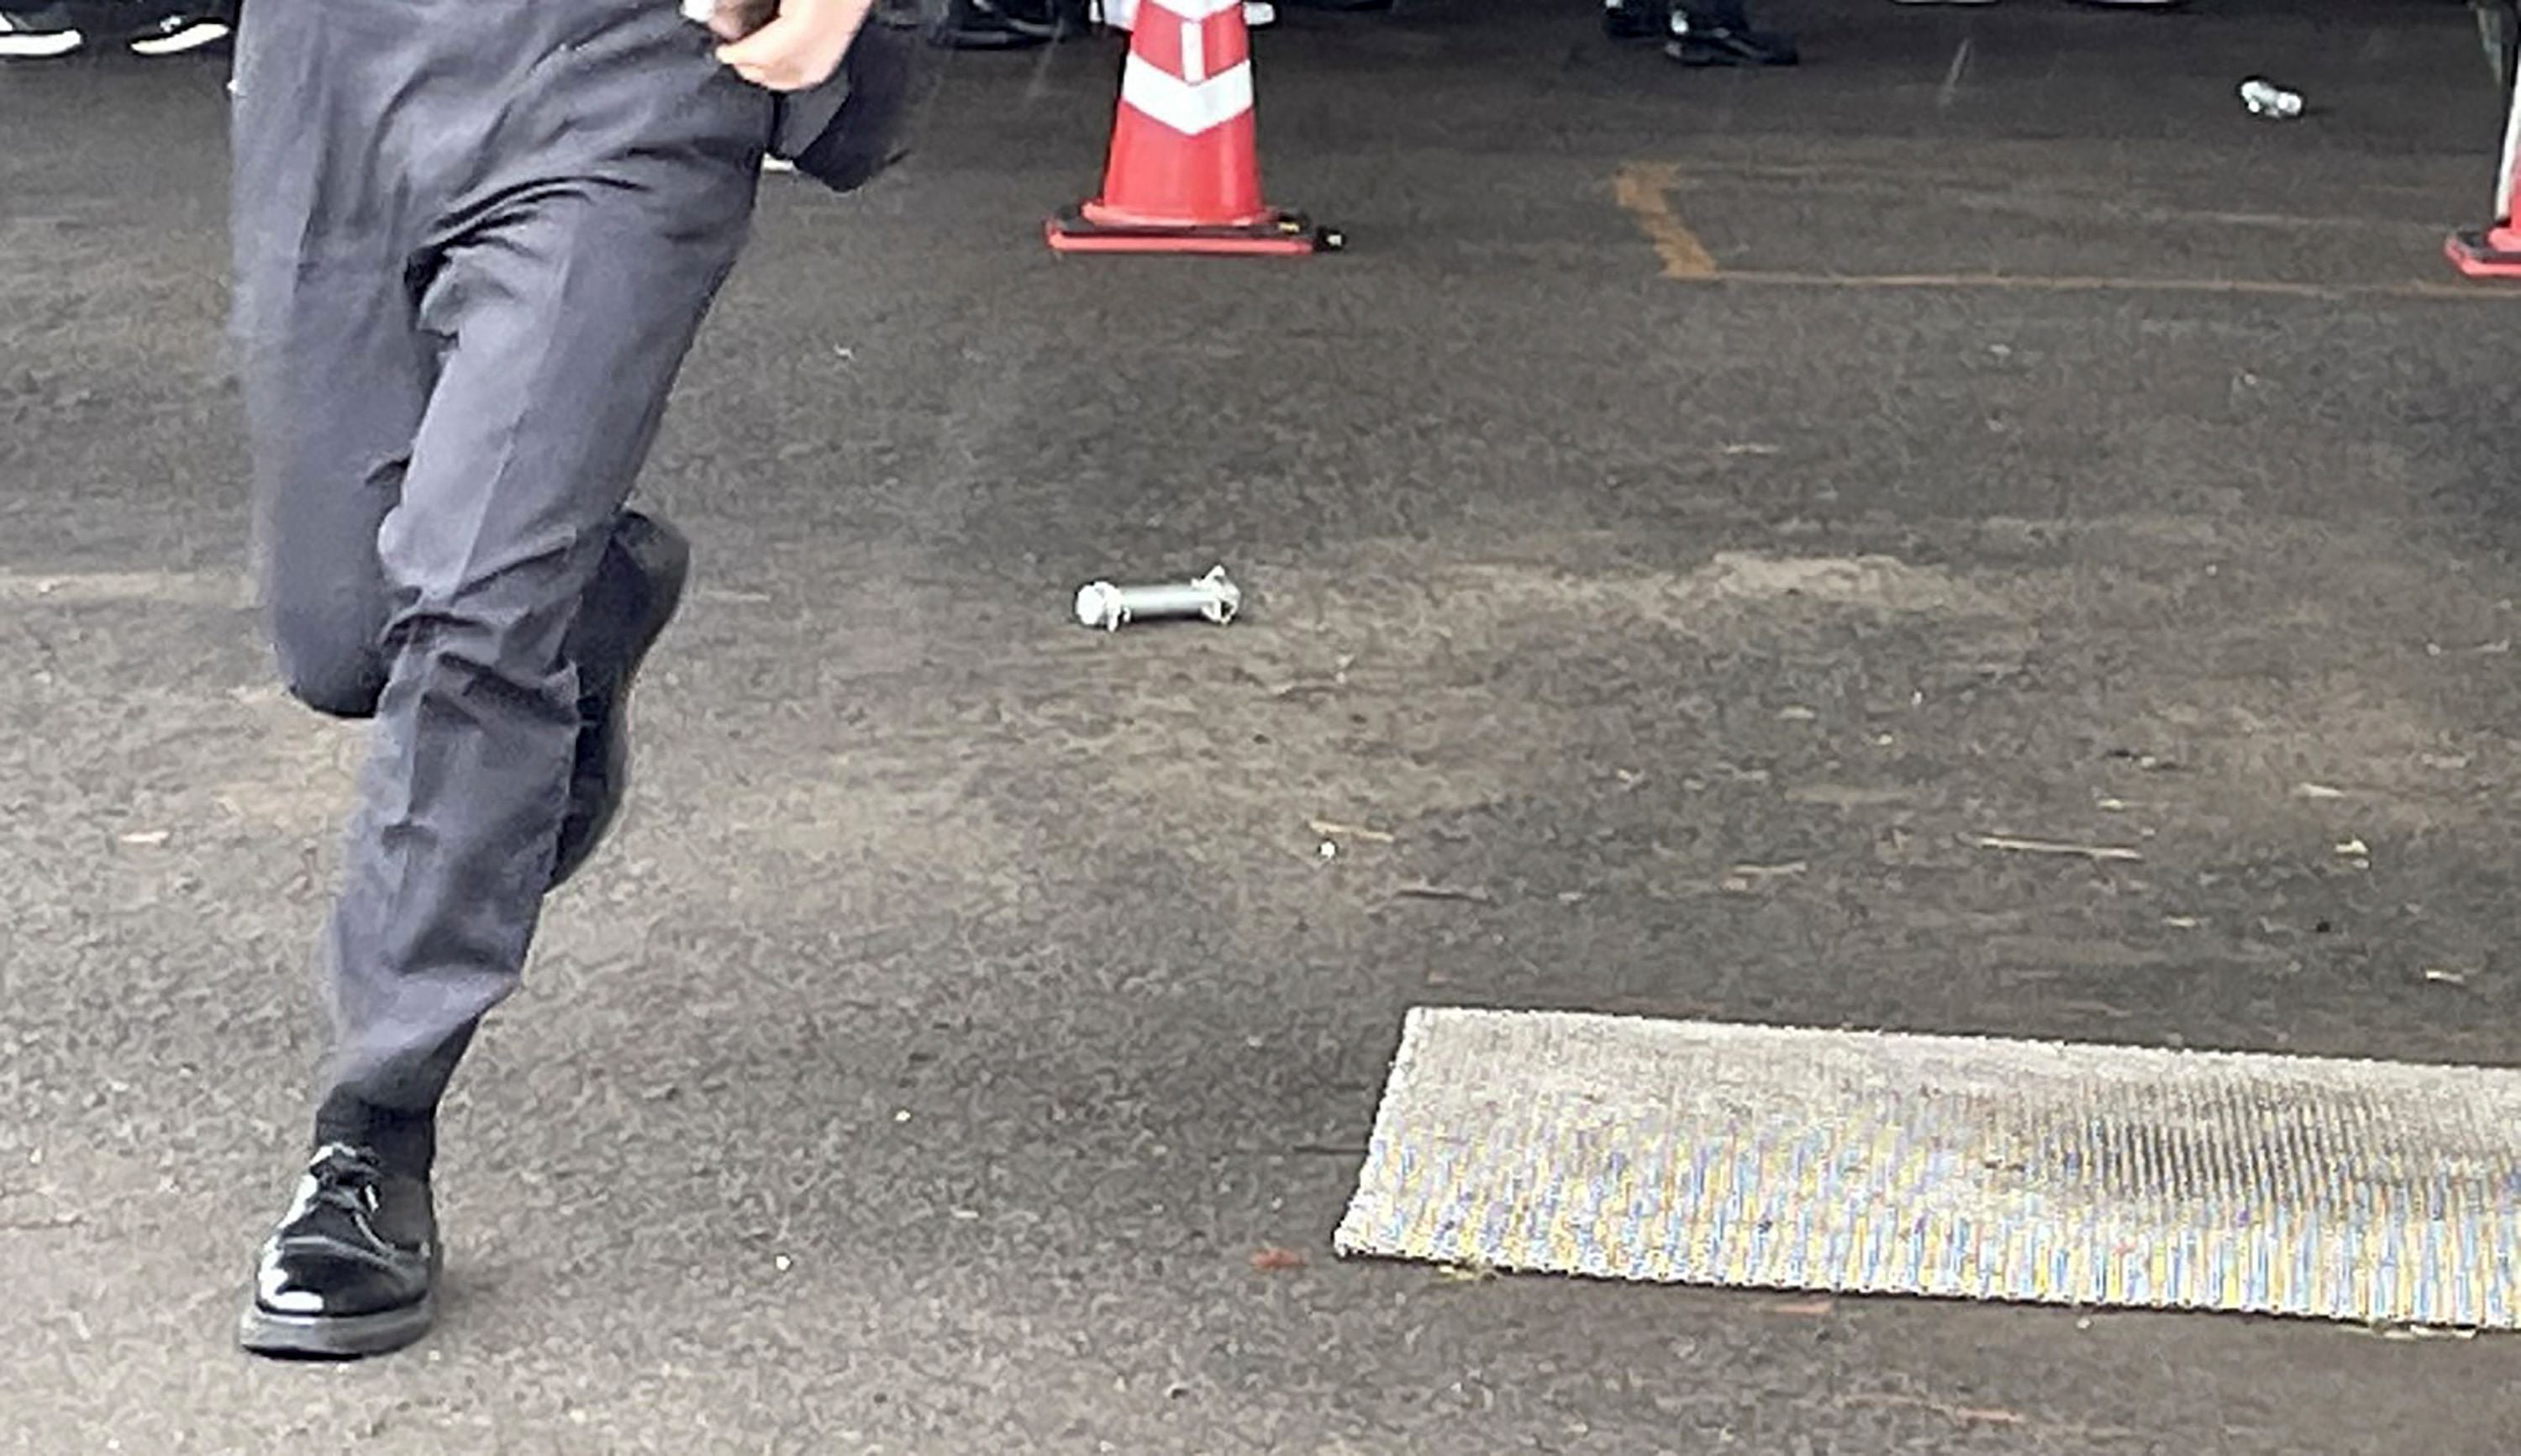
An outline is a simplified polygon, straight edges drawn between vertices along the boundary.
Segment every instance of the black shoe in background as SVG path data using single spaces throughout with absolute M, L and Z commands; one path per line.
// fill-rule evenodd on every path
M 943 15 L 929 29 L 929 41 L 936 46 L 966 50 L 1002 50 L 1047 45 L 1083 30 L 1081 8 L 1055 0 L 950 0 Z
M 314 1153 L 294 1201 L 260 1251 L 254 1291 L 240 1324 L 239 1342 L 253 1353 L 285 1357 L 351 1359 L 390 1352 L 420 1340 L 433 1324 L 441 1254 L 427 1173 L 390 1170 L 375 1150 L 329 1142 Z
M 225 43 L 232 38 L 237 21 L 237 4 L 211 0 L 195 0 L 165 8 L 127 37 L 126 44 L 132 53 L 150 59 L 189 54 Z
M 1684 66 L 1793 66 L 1799 63 L 1799 53 L 1791 36 L 1752 28 L 1741 0 L 1673 0 L 1668 17 L 1667 56 Z
M 1666 33 L 1668 0 L 1602 0 L 1601 21 L 1606 35 L 1615 40 L 1638 40 L 1656 38 Z
M 43 4 L 29 7 L 0 7 L 0 60 L 34 60 L 62 58 L 76 53 L 87 43 L 73 17 L 59 4 Z

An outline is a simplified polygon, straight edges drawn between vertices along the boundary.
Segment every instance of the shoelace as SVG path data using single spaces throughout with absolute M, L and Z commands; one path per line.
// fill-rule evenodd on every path
M 365 1215 L 375 1207 L 375 1190 L 382 1177 L 382 1169 L 372 1156 L 360 1150 L 343 1145 L 328 1145 L 318 1150 L 306 1172 L 312 1192 L 309 1204 L 333 1207 L 351 1214 Z

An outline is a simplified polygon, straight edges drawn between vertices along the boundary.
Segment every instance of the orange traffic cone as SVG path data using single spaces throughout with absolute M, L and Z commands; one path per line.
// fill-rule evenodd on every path
M 2515 167 L 2521 164 L 2521 82 L 2517 82 L 2507 118 L 2493 224 L 2485 228 L 2455 232 L 2447 240 L 2446 252 L 2454 266 L 2466 276 L 2482 278 L 2521 278 L 2521 222 L 2514 218 L 2516 183 L 2521 183 Z
M 1263 204 L 1259 180 L 1251 54 L 1242 0 L 1140 0 L 1135 14 L 1102 197 L 1062 212 L 1046 225 L 1047 241 L 1056 250 L 1299 254 L 1338 249 L 1344 242 L 1338 233 Z

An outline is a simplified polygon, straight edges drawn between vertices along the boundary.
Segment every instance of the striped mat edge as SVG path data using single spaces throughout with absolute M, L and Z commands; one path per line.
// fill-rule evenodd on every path
M 1339 1253 L 1595 1278 L 1833 1294 L 1891 1294 L 2063 1305 L 2255 1312 L 2387 1324 L 2508 1330 L 2521 1327 L 2521 1071 L 2500 1069 L 1637 1019 L 1564 1012 L 1418 1007 L 1408 1013 L 1357 1187 L 1334 1241 Z

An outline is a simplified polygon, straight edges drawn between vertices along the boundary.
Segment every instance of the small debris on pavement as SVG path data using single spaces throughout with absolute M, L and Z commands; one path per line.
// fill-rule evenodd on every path
M 2177 762 L 2147 752 L 2126 749 L 2111 750 L 2105 756 L 2109 758 L 2132 763 L 2139 770 L 2150 772 L 2178 772 L 2184 767 Z
M 1077 593 L 1075 613 L 1081 625 L 1113 631 L 1135 620 L 1200 617 L 1221 625 L 1231 621 L 1239 612 L 1243 595 L 1220 565 L 1193 582 L 1121 587 L 1107 580 L 1090 583 Z
M 1474 1284 L 1491 1281 L 1497 1277 L 1495 1268 L 1480 1263 L 1441 1265 L 1436 1271 L 1438 1279 L 1443 1282 L 1462 1284 Z
M 2299 796 L 2315 799 L 2337 799 L 2347 796 L 2344 790 L 2316 783 L 2306 782 L 2297 786 L 2296 793 Z
M 1398 898 L 1492 904 L 1493 898 L 1487 890 L 1476 887 L 1461 887 L 1420 884 L 1400 887 L 1393 892 Z
M 1720 453 L 1727 456 L 1772 456 L 1780 453 L 1781 447 L 1774 444 L 1756 442 L 1743 442 L 1724 445 L 1720 449 Z
M 2384 1324 L 2358 1328 L 2355 1332 L 2371 1338 L 2395 1342 L 2435 1341 L 2473 1341 L 2477 1335 L 2476 1330 L 2431 1326 Z
M 1789 705 L 1779 710 L 1777 716 L 1780 721 L 1805 722 L 1816 721 L 1818 714 L 1813 708 L 1801 705 Z
M 2358 838 L 2337 843 L 2334 847 L 2334 852 L 2341 857 L 2364 857 L 2369 855 L 2371 851 L 2363 842 Z
M 125 834 L 119 837 L 118 842 L 126 845 L 149 847 L 162 846 L 171 839 L 170 831 L 157 830 Z
M 2426 968 L 2422 974 L 2422 978 L 2428 982 L 2457 987 L 2465 987 L 2468 983 L 2467 975 L 2462 972 L 2439 968 Z
M 1387 832 L 1321 819 L 1308 820 L 1308 827 L 1316 834 L 1327 840 L 1352 839 L 1364 842 L 1392 843 L 1397 842 L 1397 836 Z
M 1960 1424 L 1971 1425 L 2022 1426 L 2028 1424 L 2025 1417 L 2014 1411 L 1999 1408 L 1962 1406 L 1910 1395 L 1890 1393 L 1868 1394 L 1859 1393 L 1842 1397 L 1850 1404 L 1910 1408 L 1936 1413 Z
M 1250 1255 L 1250 1266 L 1257 1271 L 1271 1272 L 1294 1270 L 1307 1267 L 1308 1260 L 1301 1251 L 1271 1246 L 1259 1249 Z
M 1979 835 L 1966 837 L 1966 842 L 1978 848 L 2035 854 L 2079 857 L 2115 862 L 2141 862 L 2143 857 L 2139 851 L 2128 847 L 2015 838 L 2010 836 Z
M 1808 873 L 1808 862 L 1799 860 L 1774 865 L 1741 864 L 1730 867 L 1724 879 L 1719 882 L 1719 887 L 1727 893 L 1746 893 L 1758 887 L 1779 880 Z

